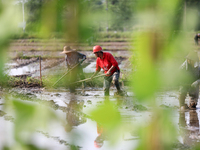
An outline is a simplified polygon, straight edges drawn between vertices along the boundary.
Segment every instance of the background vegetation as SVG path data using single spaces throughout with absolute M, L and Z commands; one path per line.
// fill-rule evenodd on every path
M 6 57 L 7 47 L 11 38 L 62 38 L 68 41 L 88 41 L 103 40 L 109 37 L 122 38 L 134 38 L 133 44 L 135 49 L 131 49 L 132 53 L 132 66 L 134 71 L 130 77 L 131 81 L 131 88 L 139 101 L 149 104 L 152 108 L 152 118 L 148 124 L 135 124 L 128 128 L 121 120 L 121 116 L 112 103 L 107 104 L 91 112 L 93 119 L 102 124 L 104 128 L 108 131 L 108 137 L 113 145 L 117 140 L 118 136 L 112 137 L 113 134 L 117 135 L 125 129 L 130 129 L 134 128 L 136 134 L 140 137 L 140 141 L 136 149 L 140 150 L 147 149 L 151 150 L 160 149 L 171 149 L 174 142 L 178 137 L 175 125 L 172 123 L 171 118 L 172 111 L 168 110 L 167 111 L 157 107 L 155 101 L 155 92 L 162 87 L 168 87 L 175 84 L 179 75 L 176 71 L 179 65 L 179 58 L 185 56 L 189 50 L 194 50 L 191 44 L 187 39 L 188 32 L 196 32 L 200 29 L 199 8 L 200 2 L 197 0 L 169 0 L 165 1 L 155 0 L 144 0 L 140 1 L 136 0 L 66 0 L 27 0 L 25 4 L 25 11 L 26 29 L 18 28 L 18 23 L 22 21 L 22 10 L 21 3 L 14 3 L 17 1 L 11 1 L 1 0 L 0 3 L 0 67 L 0 79 L 5 80 L 3 73 L 4 61 Z M 35 128 L 42 126 L 43 127 L 53 119 L 58 119 L 52 113 L 45 109 L 40 109 L 36 106 L 29 105 L 19 102 L 14 99 L 8 97 L 9 105 L 5 109 L 11 104 L 15 111 L 16 117 L 14 130 L 15 144 L 7 146 L 4 142 L 6 149 L 16 149 L 25 150 L 29 148 L 27 139 L 33 133 Z M 111 119 L 105 119 L 108 113 Z M 26 139 L 21 135 L 26 132 Z M 118 32 L 124 32 L 119 35 Z

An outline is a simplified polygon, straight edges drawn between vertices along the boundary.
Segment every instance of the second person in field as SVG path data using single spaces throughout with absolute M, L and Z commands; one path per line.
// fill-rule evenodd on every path
M 105 74 L 104 81 L 104 94 L 105 96 L 109 96 L 109 91 L 112 80 L 114 84 L 117 89 L 116 95 L 123 95 L 123 93 L 121 89 L 120 90 L 119 79 L 120 73 L 120 69 L 118 65 L 118 63 L 111 53 L 105 52 L 103 52 L 103 50 L 101 46 L 97 45 L 93 47 L 93 52 L 97 58 L 96 61 L 96 70 L 94 74 L 93 74 L 91 78 L 92 78 L 98 74 L 100 72 L 101 68 L 103 69 Z

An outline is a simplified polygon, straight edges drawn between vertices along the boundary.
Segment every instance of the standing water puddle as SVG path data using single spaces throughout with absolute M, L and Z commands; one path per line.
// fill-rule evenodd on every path
M 7 63 L 5 66 L 6 70 L 5 68 L 5 73 L 11 76 L 14 76 L 26 74 L 32 74 L 33 77 L 38 76 L 40 76 L 40 72 L 39 74 L 40 68 L 38 61 L 37 63 L 32 63 L 28 65 L 22 67 L 14 68 L 12 67 L 17 65 L 17 63 Z M 44 75 L 48 75 L 49 73 L 47 72 L 49 72 L 53 73 L 52 72 L 56 73 L 55 70 L 61 70 L 66 69 L 66 67 L 63 63 L 61 67 L 61 65 L 58 65 L 54 67 L 43 70 L 42 69 L 42 74 Z M 82 70 L 86 73 L 93 73 L 95 71 L 96 63 L 97 62 L 93 62 L 89 65 Z
M 134 132 L 123 132 L 118 141 L 115 145 L 110 145 L 110 143 L 106 140 L 101 139 L 98 132 L 99 126 L 96 122 L 88 117 L 90 110 L 94 109 L 100 104 L 104 103 L 103 91 L 86 91 L 85 96 L 81 95 L 70 95 L 70 93 L 66 91 L 62 92 L 52 92 L 44 91 L 40 93 L 34 93 L 35 97 L 41 100 L 51 102 L 56 109 L 52 109 L 63 122 L 52 122 L 45 130 L 35 129 L 38 131 L 32 136 L 31 140 L 34 144 L 40 148 L 51 150 L 57 149 L 62 150 L 69 148 L 69 144 L 73 144 L 77 146 L 82 150 L 93 150 L 97 149 L 112 150 L 124 150 L 135 149 L 139 140 L 137 136 L 132 133 Z M 179 113 L 178 108 L 178 93 L 175 91 L 170 91 L 168 92 L 158 93 L 157 98 L 157 102 L 159 107 L 163 107 L 163 109 L 172 108 L 176 108 L 173 110 L 174 114 L 172 117 L 173 121 L 177 126 L 177 130 L 182 131 L 187 131 L 180 135 L 179 140 L 182 144 L 188 145 L 192 145 L 194 143 L 199 142 L 199 125 L 200 109 Z M 148 124 L 151 118 L 151 110 L 143 111 L 135 111 L 131 110 L 133 103 L 132 104 L 133 97 L 126 97 L 122 100 L 116 98 L 112 96 L 115 91 L 111 91 L 110 101 L 117 103 L 124 123 L 129 124 L 142 124 L 140 125 Z M 1 135 L 7 135 L 5 136 L 1 136 L 0 143 L 5 143 L 5 141 L 10 141 L 10 143 L 14 143 L 12 133 L 13 127 L 13 123 L 5 120 L 3 117 L 0 117 L 1 125 L 0 131 Z M 72 141 L 72 136 L 74 137 L 76 135 L 75 140 Z M 0 99 L 2 104 L 3 100 L 4 99 Z M 199 102 L 197 106 L 199 109 Z
M 29 74 L 34 72 L 39 69 L 39 65 L 38 64 L 34 64 L 34 63 L 21 67 L 17 68 L 11 68 L 10 70 L 9 67 L 16 66 L 16 63 L 7 63 L 6 66 L 6 68 L 9 68 L 7 69 L 5 69 L 5 73 L 11 76 L 15 76 L 20 75 Z
M 53 122 L 49 124 L 46 130 L 35 129 L 39 132 L 34 133 L 31 138 L 31 142 L 38 147 L 42 149 L 53 150 L 57 149 L 62 150 L 69 148 L 69 144 L 73 144 L 77 146 L 82 150 L 93 150 L 97 149 L 112 150 L 124 150 L 133 149 L 137 147 L 138 137 L 131 132 L 125 132 L 120 136 L 119 140 L 116 145 L 111 146 L 107 140 L 102 140 L 98 131 L 99 127 L 97 123 L 89 118 L 89 114 L 90 110 L 95 108 L 104 102 L 103 90 L 98 91 L 86 91 L 85 96 L 79 94 L 72 97 L 68 91 L 60 92 L 62 91 L 54 92 L 42 91 L 41 93 L 37 93 L 31 92 L 37 98 L 44 101 L 48 101 L 52 102 L 57 109 L 53 109 L 59 118 L 63 119 L 63 122 Z M 174 108 L 173 111 L 172 121 L 177 125 L 177 130 L 185 133 L 180 135 L 178 140 L 183 144 L 190 146 L 197 142 L 200 140 L 199 129 L 200 106 L 198 101 L 197 110 L 192 110 L 180 113 L 178 110 L 179 105 L 178 98 L 178 91 L 169 91 L 167 92 L 162 92 L 158 93 L 156 101 L 158 106 L 164 109 L 170 108 Z M 122 100 L 113 97 L 115 91 L 111 91 L 110 101 L 116 103 L 123 119 L 123 122 L 127 124 L 147 124 L 151 118 L 151 110 L 142 111 L 138 111 L 132 110 L 133 103 L 132 103 L 134 95 L 130 93 L 127 94 L 131 97 L 127 97 Z M 7 143 L 9 146 L 15 142 L 13 138 L 13 128 L 14 124 L 6 119 L 0 116 L 1 125 L 0 130 L 0 135 L 6 135 L 4 136 L 0 136 L 0 143 Z M 39 70 L 39 63 L 33 64 L 22 67 L 16 69 L 14 68 L 5 71 L 10 75 L 20 75 L 34 72 Z M 95 62 L 84 68 L 84 72 L 89 73 L 94 72 L 95 68 Z M 77 140 L 73 141 L 71 137 L 75 135 Z M 6 66 L 8 67 L 15 65 L 11 63 Z M 1 98 L 0 103 L 4 102 L 3 98 Z M 3 105 L 0 105 L 1 110 L 3 110 Z M 0 145 L 0 149 L 2 149 L 2 145 Z M 188 97 L 185 101 L 188 102 Z M 36 102 L 30 102 L 33 103 L 38 103 Z

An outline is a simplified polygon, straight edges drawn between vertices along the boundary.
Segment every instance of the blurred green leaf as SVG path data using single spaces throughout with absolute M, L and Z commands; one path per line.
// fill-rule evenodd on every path
M 96 109 L 91 112 L 91 117 L 100 124 L 110 129 L 114 127 L 114 126 L 119 124 L 121 120 L 121 116 L 115 105 L 111 102 L 107 103 L 106 103 L 100 106 Z
M 160 110 L 156 109 L 153 113 L 151 121 L 147 125 L 141 126 L 139 128 L 139 136 L 141 139 L 137 148 L 137 150 L 141 150 L 146 149 L 151 150 L 160 149 L 165 150 L 172 149 L 172 145 L 174 141 L 175 143 L 177 136 L 177 130 L 173 122 L 172 123 L 171 115 L 173 115 L 173 113 L 169 110 Z
M 38 127 L 42 129 L 44 129 L 48 126 L 49 122 L 56 119 L 56 117 L 54 113 L 50 111 L 47 107 L 43 106 L 36 105 L 32 103 L 23 102 L 15 100 L 14 99 L 13 104 L 15 112 L 15 135 L 16 137 L 19 141 L 24 140 L 28 140 L 30 135 L 33 133 L 31 132 L 35 132 Z
M 96 121 L 98 125 L 102 126 L 104 134 L 107 136 L 111 143 L 113 143 L 117 141 L 122 130 L 121 129 L 122 125 L 120 112 L 118 110 L 115 104 L 111 102 L 105 102 L 105 103 L 94 110 L 89 114 L 91 114 L 91 118 L 95 120 Z

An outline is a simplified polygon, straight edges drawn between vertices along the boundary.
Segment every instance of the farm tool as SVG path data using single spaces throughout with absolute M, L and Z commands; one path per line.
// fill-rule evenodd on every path
M 105 74 L 101 74 L 101 75 L 96 76 L 92 78 L 89 78 L 81 80 L 71 83 L 70 84 L 70 85 L 73 84 L 86 81 L 91 80 L 94 78 L 105 76 Z
M 86 59 L 84 59 L 78 63 L 71 68 L 72 69 L 67 70 L 67 71 L 60 79 L 55 82 L 52 86 L 53 87 L 64 77 L 76 67 L 84 61 Z

